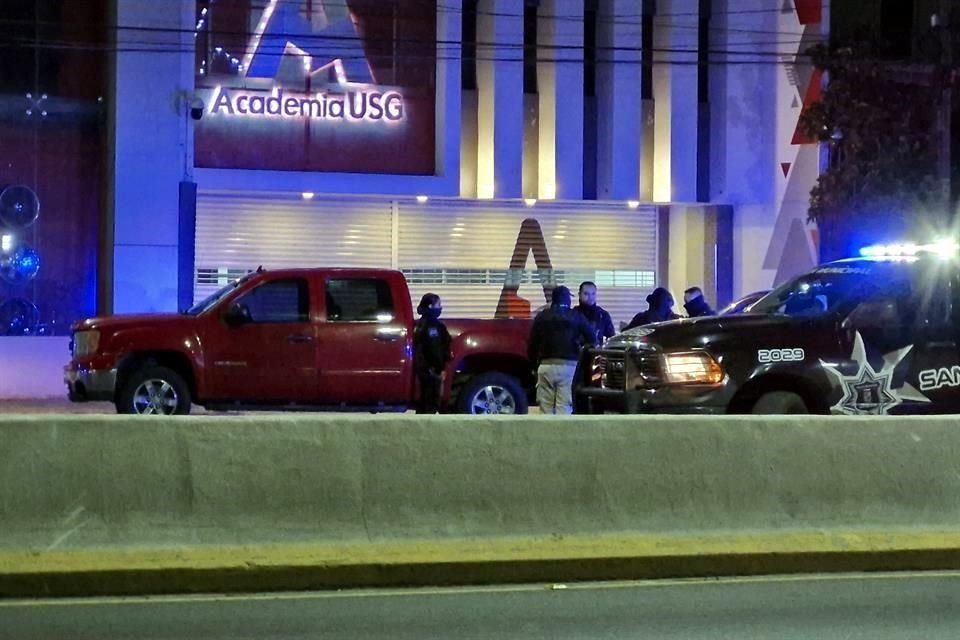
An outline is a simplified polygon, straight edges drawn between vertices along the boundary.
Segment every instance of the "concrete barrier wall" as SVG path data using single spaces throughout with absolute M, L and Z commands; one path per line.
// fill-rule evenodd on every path
M 70 361 L 69 336 L 22 336 L 18 337 L 0 336 L 0 402 L 4 399 L 27 399 L 65 397 L 67 392 L 63 380 L 63 368 Z
M 512 419 L 402 416 L 214 417 L 139 419 L 120 416 L 5 417 L 0 424 L 0 551 L 29 551 L 323 543 L 376 543 L 393 541 L 643 534 L 659 536 L 748 532 L 940 530 L 960 529 L 960 431 L 956 418 L 684 417 L 588 416 L 565 419 L 531 416 Z

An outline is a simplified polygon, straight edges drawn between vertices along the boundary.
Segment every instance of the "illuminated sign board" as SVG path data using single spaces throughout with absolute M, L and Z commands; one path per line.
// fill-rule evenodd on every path
M 219 0 L 199 8 L 197 93 L 204 103 L 204 117 L 195 124 L 195 158 L 198 167 L 314 171 L 330 171 L 432 175 L 435 168 L 435 45 L 408 52 L 410 43 L 436 43 L 436 4 L 419 0 L 396 0 L 393 11 L 384 11 L 382 3 L 361 0 L 270 0 L 261 8 L 253 8 L 246 0 Z
M 290 94 L 279 88 L 269 94 L 218 87 L 211 92 L 208 102 L 208 115 L 220 115 L 254 117 L 272 117 L 347 121 L 352 122 L 362 121 L 396 123 L 404 120 L 404 106 L 402 94 L 395 91 L 385 91 L 349 90 L 343 93 Z

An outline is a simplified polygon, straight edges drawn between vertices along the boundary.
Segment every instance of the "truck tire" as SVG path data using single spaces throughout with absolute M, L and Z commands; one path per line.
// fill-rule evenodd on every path
M 457 413 L 476 414 L 526 414 L 528 410 L 527 397 L 520 382 L 514 377 L 508 374 L 497 372 L 489 372 L 475 376 L 467 381 L 462 388 L 457 398 L 456 409 Z
M 190 414 L 191 402 L 189 387 L 181 375 L 169 368 L 155 365 L 148 365 L 137 370 L 128 376 L 116 399 L 116 411 L 121 414 L 158 415 Z
M 753 414 L 770 415 L 792 415 L 809 414 L 810 412 L 801 396 L 793 392 L 777 391 L 763 394 L 753 406 L 751 411 Z

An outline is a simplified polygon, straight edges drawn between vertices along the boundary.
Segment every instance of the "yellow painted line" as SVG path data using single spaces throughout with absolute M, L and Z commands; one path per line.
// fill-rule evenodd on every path
M 527 593 L 549 591 L 589 591 L 639 589 L 655 589 L 675 587 L 720 587 L 734 584 L 839 582 L 920 580 L 950 578 L 960 578 L 960 571 L 925 571 L 921 572 L 884 572 L 829 574 L 798 574 L 771 576 L 750 576 L 707 578 L 657 579 L 626 581 L 551 584 L 499 585 L 468 587 L 422 587 L 378 589 L 350 589 L 338 591 L 288 592 L 249 594 L 210 594 L 92 597 L 16 600 L 0 600 L 0 608 L 41 607 L 55 606 L 68 607 L 99 605 L 177 604 L 192 603 L 294 601 L 437 596 L 448 597 L 505 593 Z
M 584 536 L 556 538 L 517 538 L 462 540 L 426 540 L 340 544 L 291 544 L 130 549 L 26 551 L 0 551 L 0 575 L 120 571 L 253 569 L 273 567 L 333 569 L 375 565 L 388 567 L 408 565 L 525 562 L 578 560 L 785 554 L 897 552 L 908 551 L 960 551 L 960 533 L 960 529 L 941 531 L 888 530 L 884 531 L 799 532 L 684 535 Z

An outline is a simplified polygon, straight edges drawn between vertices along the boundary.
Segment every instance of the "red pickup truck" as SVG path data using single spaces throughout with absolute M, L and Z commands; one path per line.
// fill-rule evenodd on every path
M 64 372 L 70 400 L 110 400 L 120 413 L 157 414 L 187 414 L 194 403 L 210 409 L 236 408 L 365 410 L 374 411 L 402 410 L 414 404 L 417 392 L 412 363 L 412 336 L 415 319 L 406 282 L 401 272 L 377 269 L 301 269 L 266 271 L 261 269 L 229 284 L 184 313 L 120 316 L 86 319 L 73 326 L 72 357 Z M 446 371 L 443 401 L 446 410 L 464 413 L 526 413 L 533 381 L 526 350 L 531 321 L 522 319 L 496 320 L 449 320 L 445 320 L 453 340 L 453 360 Z

